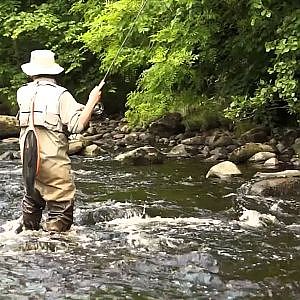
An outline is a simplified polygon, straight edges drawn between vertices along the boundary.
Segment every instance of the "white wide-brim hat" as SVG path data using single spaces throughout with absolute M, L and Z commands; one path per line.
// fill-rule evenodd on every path
M 30 62 L 22 65 L 21 68 L 25 74 L 26 74 L 30 76 L 43 75 L 56 75 L 61 73 L 61 72 L 65 69 L 55 62 L 55 57 L 54 59 L 55 54 L 52 51 L 48 50 L 35 50 L 31 52 L 31 55 Z

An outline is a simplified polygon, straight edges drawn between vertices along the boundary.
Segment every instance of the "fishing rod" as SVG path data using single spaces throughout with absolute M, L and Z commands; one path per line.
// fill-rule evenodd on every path
M 139 10 L 129 30 L 117 52 L 107 70 L 103 78 L 100 82 L 98 86 L 99 87 L 99 91 L 101 91 L 101 90 L 105 84 L 105 81 L 111 70 L 116 60 L 120 54 L 125 44 L 133 30 L 136 23 L 146 4 L 148 0 L 144 0 L 146 1 L 143 1 Z M 98 103 L 95 108 L 94 114 L 99 115 L 103 112 L 104 108 L 102 102 Z

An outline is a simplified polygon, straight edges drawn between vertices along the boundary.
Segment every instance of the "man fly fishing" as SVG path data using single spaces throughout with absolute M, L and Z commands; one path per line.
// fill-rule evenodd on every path
M 79 104 L 65 88 L 60 86 L 56 83 L 55 76 L 62 72 L 63 68 L 55 62 L 54 53 L 48 50 L 36 50 L 32 52 L 30 62 L 21 66 L 23 71 L 32 78 L 32 82 L 20 88 L 17 93 L 17 100 L 19 107 L 19 118 L 21 130 L 20 137 L 20 145 L 23 168 L 23 177 L 25 188 L 25 195 L 22 202 L 23 222 L 24 229 L 39 230 L 43 210 L 47 205 L 48 213 L 48 218 L 43 227 L 47 231 L 61 232 L 69 230 L 73 222 L 73 216 L 75 187 L 71 172 L 70 160 L 67 154 L 69 133 L 79 133 L 84 130 L 90 119 L 96 105 L 101 101 L 101 90 L 110 71 L 134 27 L 147 2 L 144 0 L 130 28 L 100 84 L 91 91 L 86 106 Z
M 20 88 L 17 93 L 17 100 L 19 107 L 19 118 L 21 130 L 20 135 L 20 145 L 23 168 L 23 177 L 25 188 L 25 194 L 22 201 L 23 225 L 25 229 L 39 230 L 43 210 L 46 206 L 49 214 L 42 228 L 47 231 L 61 232 L 69 230 L 73 222 L 73 214 L 75 190 L 75 186 L 71 171 L 71 164 L 67 153 L 68 149 L 68 135 L 74 133 L 80 133 L 86 128 L 95 107 L 101 99 L 101 85 L 97 86 L 91 91 L 86 105 L 79 104 L 67 90 L 56 83 L 55 76 L 61 73 L 64 69 L 55 62 L 54 53 L 49 50 L 36 50 L 31 53 L 30 62 L 21 66 L 23 72 L 32 78 L 32 82 Z

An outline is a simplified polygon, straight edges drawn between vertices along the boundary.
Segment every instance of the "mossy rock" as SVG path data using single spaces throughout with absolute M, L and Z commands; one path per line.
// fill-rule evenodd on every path
M 229 156 L 229 160 L 235 163 L 241 163 L 246 161 L 255 154 L 259 152 L 275 152 L 272 146 L 264 144 L 258 143 L 246 143 L 246 144 L 234 150 Z

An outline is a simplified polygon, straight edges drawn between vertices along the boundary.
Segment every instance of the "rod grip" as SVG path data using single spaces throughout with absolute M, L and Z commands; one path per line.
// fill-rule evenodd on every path
M 103 81 L 102 79 L 98 86 L 100 91 L 102 88 L 105 84 L 104 78 Z

